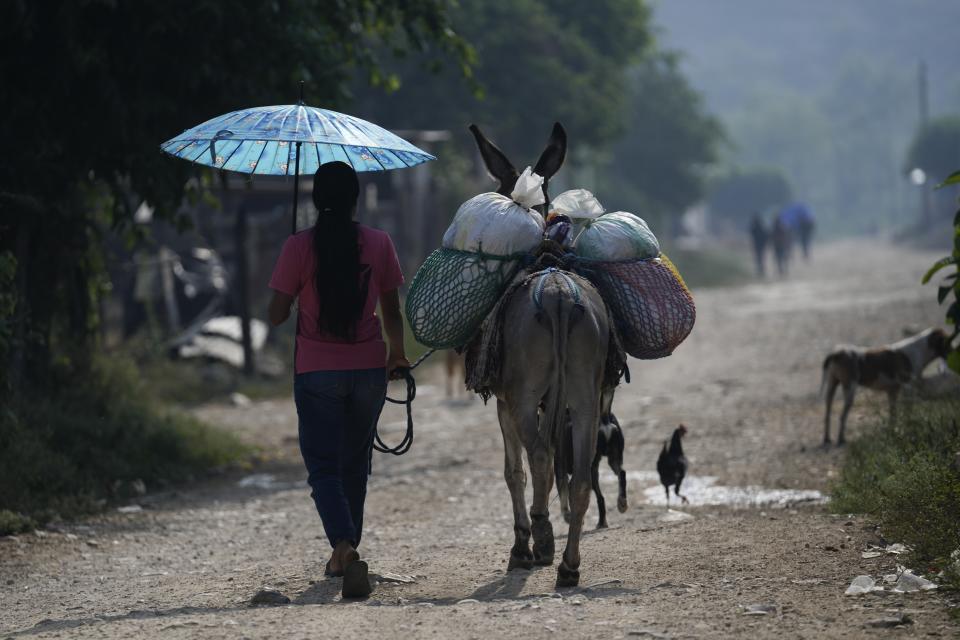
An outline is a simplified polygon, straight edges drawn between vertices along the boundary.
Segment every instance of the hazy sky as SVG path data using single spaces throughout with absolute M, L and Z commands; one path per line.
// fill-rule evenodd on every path
M 780 83 L 796 89 L 815 92 L 823 89 L 835 76 L 833 72 L 838 63 L 863 56 L 897 71 L 913 72 L 921 58 L 928 63 L 932 113 L 960 110 L 960 0 L 731 0 L 660 0 L 655 6 L 655 21 L 661 28 L 659 39 L 664 46 L 681 50 L 686 58 L 684 67 L 695 86 L 705 93 L 711 106 L 721 112 L 736 107 L 758 86 Z

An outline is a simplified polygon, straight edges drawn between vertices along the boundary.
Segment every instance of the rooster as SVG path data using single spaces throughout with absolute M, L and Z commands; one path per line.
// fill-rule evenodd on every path
M 687 498 L 679 493 L 680 486 L 685 476 L 688 464 L 683 452 L 681 440 L 688 430 L 682 423 L 674 432 L 669 443 L 665 442 L 657 461 L 657 470 L 666 493 L 667 506 L 669 509 L 669 486 L 674 486 L 675 495 L 679 497 L 685 504 L 689 502 Z

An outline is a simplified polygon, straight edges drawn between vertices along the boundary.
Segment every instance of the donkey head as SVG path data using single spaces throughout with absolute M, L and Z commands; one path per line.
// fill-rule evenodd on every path
M 469 128 L 474 136 L 480 152 L 488 171 L 493 178 L 500 182 L 496 193 L 509 197 L 519 177 L 519 173 L 503 152 L 496 145 L 489 141 L 475 124 L 471 124 Z M 537 174 L 544 178 L 542 190 L 548 205 L 550 200 L 547 190 L 550 178 L 561 168 L 565 158 L 567 143 L 566 131 L 558 121 L 554 126 L 546 146 L 533 170 Z M 546 209 L 545 204 L 536 209 Z

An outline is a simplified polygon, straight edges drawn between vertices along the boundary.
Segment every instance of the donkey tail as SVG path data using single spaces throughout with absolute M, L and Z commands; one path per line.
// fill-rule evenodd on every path
M 562 442 L 567 403 L 566 386 L 566 370 L 567 346 L 573 312 L 577 305 L 568 296 L 558 291 L 556 298 L 556 312 L 542 314 L 550 318 L 553 342 L 553 379 L 544 402 L 544 414 L 538 434 L 539 443 L 550 451 L 558 442 Z

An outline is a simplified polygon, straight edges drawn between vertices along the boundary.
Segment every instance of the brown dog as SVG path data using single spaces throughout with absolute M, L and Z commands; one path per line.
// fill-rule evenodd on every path
M 464 385 L 466 376 L 465 367 L 465 359 L 463 355 L 458 353 L 452 349 L 445 350 L 445 366 L 446 396 L 448 399 L 461 394 L 461 389 L 466 392 Z
M 846 421 L 858 386 L 886 392 L 889 400 L 891 420 L 894 413 L 897 397 L 902 387 L 919 378 L 924 368 L 933 360 L 946 357 L 950 349 L 949 338 L 943 330 L 930 328 L 916 335 L 884 347 L 876 348 L 867 348 L 851 346 L 840 346 L 827 356 L 823 363 L 821 393 L 825 390 L 826 409 L 823 445 L 830 445 L 830 429 L 831 407 L 837 386 L 842 385 L 844 392 L 844 403 L 841 415 L 837 444 L 844 444 Z

